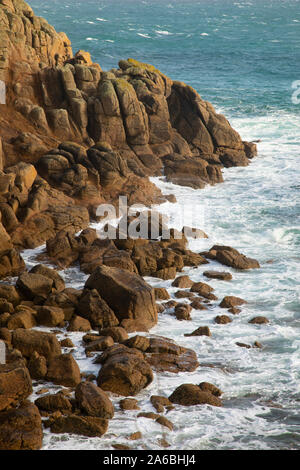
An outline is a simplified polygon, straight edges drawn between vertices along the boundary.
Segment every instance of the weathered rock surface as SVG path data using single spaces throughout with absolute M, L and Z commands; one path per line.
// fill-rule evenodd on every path
M 12 343 L 15 349 L 18 349 L 24 356 L 29 358 L 35 352 L 47 358 L 57 355 L 61 354 L 61 348 L 59 343 L 55 335 L 51 333 L 47 333 L 34 330 L 28 330 L 18 329 L 12 332 Z
M 206 277 L 212 279 L 224 280 L 228 281 L 232 279 L 232 274 L 228 272 L 212 271 L 206 271 L 202 274 Z
M 105 419 L 96 417 L 86 416 L 71 415 L 69 416 L 65 416 L 59 417 L 53 421 L 50 425 L 51 432 L 59 434 L 62 433 L 67 433 L 81 435 L 91 437 L 100 437 L 106 433 L 108 426 L 109 421 Z
M 214 406 L 222 406 L 221 400 L 214 394 L 207 390 L 203 391 L 199 386 L 192 384 L 183 384 L 176 388 L 176 390 L 170 395 L 169 400 L 173 403 L 188 406 L 203 404 L 208 404 Z
M 72 410 L 72 406 L 70 400 L 65 396 L 61 393 L 56 393 L 58 394 L 50 394 L 40 397 L 39 398 L 35 400 L 35 405 L 41 410 L 43 410 L 51 412 L 59 411 L 64 412 L 71 412 Z
M 220 304 L 221 309 L 222 308 L 228 308 L 228 309 L 236 307 L 247 303 L 245 300 L 234 296 L 225 296 Z
M 97 268 L 86 282 L 85 288 L 90 289 L 96 289 L 100 295 L 107 303 L 114 312 L 119 320 L 128 319 L 140 320 L 150 327 L 155 325 L 157 321 L 157 310 L 155 301 L 154 290 L 138 275 L 120 269 L 103 266 Z
M 28 369 L 20 362 L 15 362 L 4 365 L 0 364 L 0 412 L 18 404 L 29 396 L 32 392 L 32 384 Z
M 148 363 L 143 358 L 143 354 L 137 354 L 139 351 L 120 345 L 116 345 L 106 350 L 101 357 L 102 368 L 100 370 L 97 380 L 98 386 L 104 390 L 119 394 L 125 396 L 134 396 L 153 381 L 153 373 Z
M 89 382 L 81 382 L 76 388 L 75 393 L 75 397 L 77 401 L 79 408 L 88 415 L 91 416 L 107 419 L 113 418 L 114 414 L 114 408 L 112 403 L 106 393 L 94 384 Z
M 0 450 L 37 450 L 41 448 L 43 435 L 41 418 L 38 409 L 34 404 L 28 403 L 24 403 L 18 408 L 0 412 Z
M 59 385 L 62 385 L 68 387 L 74 387 L 80 383 L 81 379 L 79 366 L 71 354 L 62 354 L 58 356 L 51 356 L 48 361 L 47 380 Z
M 207 258 L 216 260 L 222 264 L 241 270 L 259 268 L 260 266 L 258 261 L 254 259 L 248 257 L 242 254 L 237 250 L 233 248 L 228 246 L 214 245 L 208 253 L 203 253 Z
M 199 365 L 196 354 L 193 350 L 179 346 L 168 338 L 158 337 L 150 337 L 150 345 L 146 352 L 146 358 L 149 364 L 158 372 L 168 371 L 173 373 L 186 372 L 193 372 Z

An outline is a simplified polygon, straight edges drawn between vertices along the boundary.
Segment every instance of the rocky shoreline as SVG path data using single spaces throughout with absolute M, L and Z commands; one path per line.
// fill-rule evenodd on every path
M 200 367 L 196 352 L 169 339 L 152 334 L 151 330 L 166 313 L 183 322 L 190 321 L 194 311 L 220 306 L 227 313 L 215 316 L 216 325 L 230 323 L 246 301 L 234 296 L 226 296 L 220 301 L 206 280 L 213 279 L 228 283 L 232 276 L 228 271 L 213 271 L 208 265 L 203 277 L 195 282 L 183 273 L 184 268 L 207 265 L 212 261 L 237 270 L 259 269 L 259 263 L 231 247 L 216 244 L 208 251 L 196 254 L 189 249 L 185 231 L 167 230 L 160 215 L 154 220 L 157 236 L 134 239 L 119 236 L 114 240 L 102 239 L 90 223 L 97 220 L 97 207 L 104 202 L 117 206 L 119 196 L 127 196 L 129 204 L 157 204 L 173 198 L 162 194 L 148 177 L 164 175 L 167 181 L 196 189 L 223 182 L 222 167 L 247 166 L 256 153 L 256 144 L 243 141 L 224 116 L 217 114 L 211 104 L 202 100 L 195 90 L 181 82 L 174 82 L 152 66 L 131 59 L 119 61 L 119 68 L 105 73 L 83 50 L 73 55 L 70 42 L 64 33 L 57 33 L 44 19 L 36 17 L 29 6 L 21 0 L 0 0 L 0 78 L 6 82 L 7 102 L 1 106 L 0 129 L 0 338 L 6 344 L 6 364 L 0 366 L 0 449 L 17 450 L 42 448 L 43 428 L 55 434 L 68 433 L 100 438 L 108 431 L 109 422 L 125 410 L 137 410 L 140 393 L 161 373 L 188 374 Z M 181 384 L 168 396 L 149 395 L 152 412 L 141 410 L 137 417 L 148 418 L 172 432 L 173 425 L 165 414 L 178 406 L 208 405 L 220 407 L 222 391 L 213 383 Z M 86 356 L 97 368 L 97 374 L 83 374 L 74 358 L 75 347 L 68 335 L 79 331 Z M 82 289 L 67 288 L 60 270 L 76 265 L 88 278 Z M 36 265 L 27 272 L 21 252 L 25 249 L 38 247 L 46 242 L 46 248 Z M 165 288 L 151 286 L 143 277 L 172 281 L 177 290 L 171 297 Z M 212 336 L 208 326 L 200 326 L 184 336 Z M 191 237 L 205 237 L 205 233 L 198 228 L 189 231 Z M 265 317 L 255 317 L 249 321 L 259 325 L 269 322 Z M 136 218 L 149 221 L 152 213 L 145 211 Z M 242 348 L 261 348 L 257 340 L 253 345 L 237 343 Z M 127 437 L 134 442 L 144 438 L 139 432 Z M 57 393 L 49 393 L 49 383 L 59 387 Z M 40 397 L 32 401 L 33 388 L 39 391 Z M 117 234 L 125 230 L 121 220 Z M 111 401 L 119 395 L 117 408 Z M 125 223 L 135 223 L 135 217 L 130 217 Z M 165 439 L 160 446 L 169 445 Z

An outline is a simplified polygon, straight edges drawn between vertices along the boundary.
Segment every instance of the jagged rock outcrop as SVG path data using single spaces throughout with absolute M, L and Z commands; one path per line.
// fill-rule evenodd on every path
M 151 65 L 131 59 L 119 61 L 119 68 L 105 73 L 98 64 L 92 62 L 89 52 L 78 51 L 74 56 L 70 41 L 64 33 L 59 33 L 42 18 L 36 17 L 30 7 L 22 0 L 0 0 L 0 80 L 5 81 L 7 92 L 0 119 L 0 211 L 4 228 L 17 248 L 33 248 L 52 238 L 62 230 L 73 234 L 87 226 L 90 216 L 95 217 L 97 205 L 105 200 L 116 203 L 120 194 L 127 194 L 129 204 L 136 203 L 149 204 L 163 201 L 161 193 L 147 177 L 164 173 L 168 181 L 197 188 L 223 181 L 221 167 L 247 164 L 256 153 L 255 143 L 243 142 L 224 116 L 217 114 L 212 105 L 202 99 L 194 89 L 184 83 L 173 81 Z M 14 247 L 1 251 L 0 277 L 18 274 L 25 268 Z M 157 270 L 157 277 L 165 279 L 175 276 L 174 266 Z M 193 259 L 186 261 L 194 265 Z
M 93 63 L 88 53 L 80 50 L 73 56 L 70 40 L 62 33 L 58 33 L 44 19 L 36 17 L 30 7 L 22 0 L 3 0 L 0 5 L 1 25 L 2 23 L 0 77 L 8 83 L 8 106 L 14 107 L 37 132 L 41 136 L 47 135 L 46 147 L 49 143 L 49 138 L 64 140 L 74 139 L 89 144 L 93 142 L 106 142 L 127 161 L 129 170 L 137 175 L 158 174 L 162 165 L 161 157 L 181 156 L 181 160 L 189 160 L 199 168 L 199 177 L 207 182 L 217 182 L 221 177 L 217 168 L 239 164 L 246 165 L 255 152 L 255 146 L 243 143 L 238 133 L 233 130 L 225 117 L 216 113 L 212 105 L 201 99 L 197 92 L 184 83 L 172 81 L 153 66 L 130 59 L 120 61 L 119 68 L 104 73 L 98 64 Z

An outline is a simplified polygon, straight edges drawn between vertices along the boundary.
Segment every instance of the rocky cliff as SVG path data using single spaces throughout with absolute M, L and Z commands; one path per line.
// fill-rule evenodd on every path
M 247 165 L 256 152 L 255 144 L 244 142 L 223 115 L 217 114 L 212 105 L 202 99 L 194 89 L 184 83 L 172 81 L 153 66 L 131 59 L 119 61 L 119 68 L 104 72 L 99 65 L 92 62 L 89 52 L 79 51 L 73 55 L 70 41 L 64 33 L 59 33 L 42 18 L 36 17 L 30 7 L 22 0 L 0 0 L 0 79 L 4 81 L 7 89 L 6 104 L 0 104 L 0 209 L 2 218 L 0 255 L 2 260 L 1 278 L 24 268 L 14 248 L 36 247 L 62 230 L 75 232 L 87 226 L 98 204 L 105 200 L 114 202 L 120 194 L 128 194 L 129 203 L 138 202 L 148 204 L 164 200 L 159 190 L 148 180 L 148 176 L 164 174 L 169 181 L 195 188 L 222 182 L 222 167 Z

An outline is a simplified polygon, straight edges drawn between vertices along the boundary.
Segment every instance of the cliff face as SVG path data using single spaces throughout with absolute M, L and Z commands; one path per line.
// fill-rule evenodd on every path
M 217 114 L 212 105 L 201 98 L 196 91 L 184 83 L 172 81 L 153 66 L 130 59 L 120 61 L 119 68 L 105 73 L 98 64 L 93 63 L 88 52 L 79 51 L 73 56 L 70 41 L 64 33 L 58 33 L 44 19 L 36 17 L 30 7 L 22 0 L 0 0 L 0 77 L 7 85 L 7 105 L 0 105 L 0 208 L 2 216 L 2 228 L 10 235 L 15 246 L 20 247 L 37 246 L 61 230 L 78 230 L 86 226 L 97 205 L 104 200 L 115 201 L 119 194 L 127 194 L 130 203 L 139 202 L 147 204 L 163 200 L 160 193 L 147 177 L 164 173 L 169 181 L 197 188 L 223 181 L 221 167 L 246 165 L 256 152 L 255 145 L 243 142 L 238 133 L 234 131 L 224 116 Z M 5 274 L 15 271 L 8 266 Z

